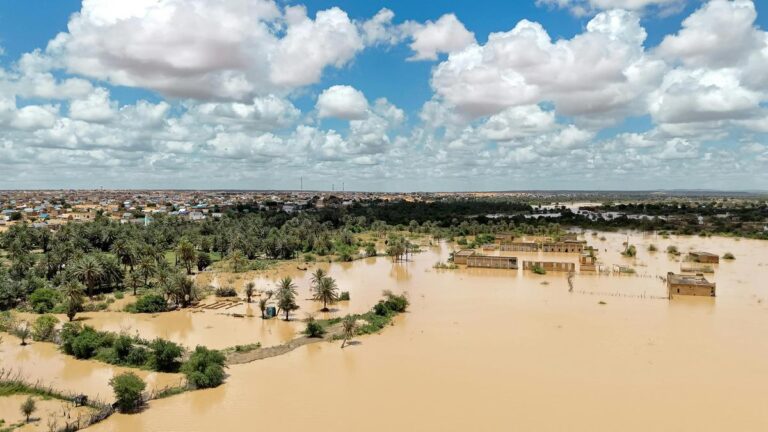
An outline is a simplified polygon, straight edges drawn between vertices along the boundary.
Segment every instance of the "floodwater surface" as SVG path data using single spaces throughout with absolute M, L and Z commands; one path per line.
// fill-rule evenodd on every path
M 337 342 L 307 345 L 282 356 L 230 367 L 227 382 L 219 388 L 192 392 L 150 403 L 149 409 L 134 415 L 116 414 L 89 431 L 195 431 L 256 429 L 358 431 L 683 431 L 768 431 L 768 337 L 768 242 L 718 238 L 676 237 L 665 239 L 651 234 L 587 234 L 583 237 L 599 250 L 599 258 L 607 270 L 617 265 L 634 267 L 636 276 L 576 274 L 572 293 L 564 273 L 537 275 L 523 271 L 467 269 L 435 271 L 433 264 L 446 260 L 453 247 L 443 244 L 416 255 L 411 262 L 394 264 L 385 257 L 327 267 L 343 291 L 351 291 L 352 304 L 338 306 L 337 314 L 368 309 L 386 289 L 409 294 L 411 308 L 380 334 L 357 338 L 356 343 L 342 350 Z M 717 283 L 717 298 L 666 298 L 666 287 L 659 277 L 680 269 L 682 259 L 663 252 L 671 244 L 684 253 L 694 248 L 719 254 L 732 251 L 737 260 L 715 265 L 715 274 L 706 276 Z M 231 319 L 221 323 L 202 320 L 220 337 L 228 332 L 237 333 L 252 325 L 251 336 L 268 342 L 258 329 L 268 325 L 296 327 L 272 319 L 272 324 Z M 577 260 L 575 255 L 509 253 L 522 259 Z M 199 314 L 190 314 L 191 327 L 184 337 L 195 342 Z M 637 258 L 621 257 L 625 240 L 637 247 Z M 308 274 L 297 276 L 301 292 L 306 295 Z M 320 309 L 314 302 L 302 302 L 302 311 Z M 273 280 L 259 279 L 257 285 L 273 284 L 278 275 Z M 648 252 L 653 243 L 660 252 Z M 215 346 L 207 337 L 199 341 Z

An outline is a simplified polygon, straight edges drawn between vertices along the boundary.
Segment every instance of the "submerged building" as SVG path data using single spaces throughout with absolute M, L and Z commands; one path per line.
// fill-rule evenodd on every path
M 693 251 L 688 254 L 691 261 L 698 263 L 709 264 L 715 264 L 719 263 L 719 256 L 708 252 L 698 251 Z
M 517 257 L 495 256 L 489 256 L 476 254 L 471 256 L 467 257 L 467 266 L 477 268 L 515 269 L 518 269 L 518 262 Z
M 716 284 L 708 281 L 701 273 L 694 275 L 685 275 L 668 272 L 667 279 L 668 294 L 670 299 L 677 295 L 701 296 L 716 297 Z
M 536 268 L 540 268 L 548 272 L 550 271 L 557 272 L 570 272 L 575 271 L 575 263 L 567 262 L 555 262 L 533 261 L 523 261 L 523 270 L 532 270 Z

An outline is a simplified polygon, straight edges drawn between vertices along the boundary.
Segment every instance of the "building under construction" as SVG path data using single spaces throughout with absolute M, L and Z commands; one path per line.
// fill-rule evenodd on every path
M 716 293 L 716 284 L 708 281 L 701 273 L 695 275 L 683 275 L 670 272 L 667 275 L 667 285 L 669 298 L 671 299 L 676 295 L 701 296 L 715 297 Z

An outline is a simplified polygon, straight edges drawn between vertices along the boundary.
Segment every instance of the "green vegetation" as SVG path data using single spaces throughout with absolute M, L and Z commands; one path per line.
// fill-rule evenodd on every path
M 437 262 L 433 267 L 434 269 L 447 270 L 451 270 L 458 269 L 457 265 L 450 262 L 449 263 Z
M 162 295 L 149 293 L 142 296 L 134 303 L 126 306 L 125 311 L 133 313 L 158 313 L 166 311 L 168 308 L 167 300 Z
M 539 265 L 534 265 L 532 268 L 532 272 L 536 274 L 542 275 L 546 274 L 546 270 L 542 267 Z
M 30 422 L 30 417 L 37 409 L 36 403 L 32 397 L 28 395 L 28 398 L 21 404 L 20 409 L 21 412 L 25 417 L 26 424 Z
M 326 275 L 325 271 L 321 269 L 317 269 L 312 276 L 311 289 L 313 296 L 313 300 L 323 302 L 323 306 L 322 311 L 327 312 L 328 310 L 328 304 L 333 304 L 339 301 L 339 290 L 336 281 L 332 278 Z
M 728 252 L 723 255 L 723 259 L 728 260 L 735 260 L 735 258 L 734 254 Z
M 278 288 L 276 294 L 275 293 L 278 308 L 285 314 L 285 320 L 289 321 L 291 312 L 300 308 L 296 303 L 297 288 L 290 277 L 284 277 L 278 284 Z
M 671 245 L 667 247 L 666 252 L 671 255 L 675 256 L 679 256 L 680 254 L 677 247 L 673 245 Z
M 623 256 L 628 257 L 635 257 L 637 253 L 636 247 L 633 245 L 628 245 L 622 253 Z
M 658 251 L 658 249 L 656 245 L 654 244 L 650 244 L 648 248 L 649 253 L 650 252 L 654 252 Z
M 36 319 L 32 327 L 32 336 L 34 340 L 39 341 L 53 342 L 56 335 L 55 328 L 59 321 L 54 315 L 42 315 Z
M 224 369 L 226 357 L 221 351 L 211 350 L 199 345 L 180 369 L 186 376 L 189 384 L 195 388 L 209 388 L 219 386 L 223 381 L 225 377 Z
M 112 378 L 109 383 L 112 388 L 115 395 L 116 405 L 121 412 L 133 412 L 137 410 L 142 406 L 144 401 L 142 394 L 146 387 L 146 383 L 133 372 L 126 372 Z
M 180 369 L 183 350 L 180 346 L 172 342 L 158 338 L 152 341 L 148 341 L 143 339 L 125 334 L 117 334 L 110 332 L 98 331 L 88 326 L 82 326 L 78 323 L 65 323 L 60 334 L 62 352 L 83 359 L 93 359 L 112 364 L 164 372 L 176 372 Z
M 340 295 L 339 296 L 339 301 L 350 301 L 350 295 L 349 291 L 341 291 Z
M 220 287 L 215 290 L 214 294 L 218 297 L 237 297 L 237 291 L 232 287 Z
M 322 324 L 314 319 L 316 318 L 310 316 L 307 321 L 305 329 L 303 333 L 307 336 L 311 338 L 319 338 L 323 336 L 326 332 L 326 331 Z
M 30 295 L 28 300 L 33 311 L 40 314 L 48 313 L 52 311 L 59 300 L 59 294 L 57 291 L 50 288 L 38 288 Z

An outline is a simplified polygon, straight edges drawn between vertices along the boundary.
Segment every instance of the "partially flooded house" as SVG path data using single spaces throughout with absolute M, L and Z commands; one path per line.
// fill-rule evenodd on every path
M 667 280 L 668 294 L 670 299 L 677 295 L 702 296 L 715 297 L 716 293 L 716 284 L 707 280 L 702 273 L 694 275 L 685 275 L 669 272 L 667 275 Z
M 504 243 L 500 243 L 499 248 L 500 251 L 527 252 L 537 252 L 539 249 L 539 244 L 532 242 L 506 242 Z
M 585 246 L 585 242 L 580 241 L 576 241 L 568 240 L 570 241 L 554 242 L 548 242 L 542 244 L 542 252 L 561 253 L 583 253 Z
M 467 258 L 471 256 L 475 255 L 475 251 L 471 249 L 464 249 L 454 253 L 453 260 L 454 264 L 463 265 L 467 265 Z
M 590 253 L 586 252 L 580 256 L 579 265 L 580 271 L 593 272 L 597 271 L 597 260 L 596 256 Z
M 518 269 L 518 262 L 517 257 L 495 256 L 489 256 L 476 254 L 467 257 L 467 266 L 477 268 L 515 269 Z
M 556 262 L 534 261 L 523 261 L 523 270 L 533 270 L 536 268 L 540 268 L 548 272 L 550 271 L 555 272 L 570 272 L 575 271 L 575 263 L 569 262 Z
M 694 262 L 698 263 L 707 264 L 719 264 L 719 256 L 715 254 L 707 252 L 699 251 L 693 251 L 688 254 L 689 259 Z

